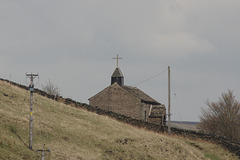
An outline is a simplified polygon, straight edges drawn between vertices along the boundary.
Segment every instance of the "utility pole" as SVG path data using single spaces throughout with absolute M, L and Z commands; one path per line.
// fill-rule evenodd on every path
M 44 143 L 43 149 L 36 149 L 37 152 L 42 152 L 41 155 L 41 160 L 44 160 L 45 156 L 45 152 L 50 152 L 50 150 L 49 149 L 45 149 L 45 145 Z
M 29 79 L 30 77 L 30 83 L 29 87 L 30 93 L 30 112 L 29 127 L 29 149 L 33 150 L 32 149 L 33 139 L 33 119 L 32 115 L 33 107 L 33 96 L 34 88 L 34 84 L 33 82 L 34 78 L 38 77 L 38 74 L 27 74 L 26 72 L 26 75 Z
M 171 134 L 171 118 L 170 120 L 171 114 L 170 110 L 171 102 L 171 97 L 170 82 L 170 66 L 168 66 L 168 134 Z

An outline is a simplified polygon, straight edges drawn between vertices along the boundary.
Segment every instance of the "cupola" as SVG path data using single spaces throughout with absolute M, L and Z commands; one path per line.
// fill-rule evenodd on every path
M 112 75 L 111 80 L 111 85 L 116 82 L 121 86 L 124 86 L 124 77 L 119 67 L 117 67 Z

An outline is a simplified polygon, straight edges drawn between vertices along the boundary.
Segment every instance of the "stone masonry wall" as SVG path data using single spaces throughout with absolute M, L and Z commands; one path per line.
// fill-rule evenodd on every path
M 141 105 L 142 106 L 141 109 L 140 115 L 141 113 L 141 118 L 139 118 L 145 121 L 145 115 L 146 117 L 146 121 L 149 121 L 149 116 L 150 106 L 152 105 L 148 104 L 142 102 Z
M 35 93 L 37 93 L 41 95 L 57 101 L 64 102 L 64 103 L 73 107 L 84 109 L 88 110 L 88 111 L 96 113 L 100 115 L 103 115 L 111 117 L 121 122 L 129 124 L 136 127 L 143 128 L 159 133 L 165 132 L 167 131 L 167 127 L 166 126 L 162 126 L 154 123 L 146 122 L 145 121 L 136 119 L 126 116 L 113 112 L 104 110 L 93 106 L 78 102 L 75 101 L 69 98 L 57 97 L 52 96 L 38 89 L 35 89 Z M 219 144 L 233 153 L 240 157 L 240 143 L 232 141 L 226 138 L 219 136 L 215 135 L 207 134 L 200 132 L 194 131 L 175 128 L 171 128 L 171 133 L 177 135 L 185 137 L 191 139 L 200 139 L 218 144 Z M 8 82 L 14 85 L 24 89 L 28 90 L 28 87 L 23 85 L 12 82 L 7 81 L 9 80 L 1 79 L 0 77 L 0 80 Z
M 113 111 L 114 112 L 132 117 L 139 119 L 141 119 L 141 111 L 140 109 L 141 103 L 140 99 L 139 99 L 132 95 L 116 83 L 115 83 L 102 91 L 96 95 L 91 98 L 90 99 L 89 101 L 91 106 L 97 106 L 102 109 L 109 111 Z

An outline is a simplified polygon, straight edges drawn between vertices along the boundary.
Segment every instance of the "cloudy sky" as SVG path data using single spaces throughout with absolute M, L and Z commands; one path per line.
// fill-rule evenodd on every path
M 240 101 L 240 52 L 240 0 L 234 0 L 120 0 L 23 0 L 0 0 L 0 77 L 26 85 L 26 72 L 40 73 L 39 83 L 35 86 L 41 89 L 41 84 L 45 84 L 47 80 L 51 80 L 60 88 L 62 96 L 72 98 L 78 101 L 88 103 L 88 98 L 110 85 L 110 78 L 116 66 L 116 61 L 112 59 L 118 54 L 123 59 L 118 63 L 124 75 L 126 85 L 136 86 L 160 102 L 167 106 L 167 67 L 171 65 L 172 107 L 173 120 L 199 121 L 199 116 L 202 108 L 206 108 L 205 101 L 216 101 L 221 94 L 229 89 L 233 90 L 236 97 Z M 145 81 L 155 75 L 159 75 L 152 79 Z

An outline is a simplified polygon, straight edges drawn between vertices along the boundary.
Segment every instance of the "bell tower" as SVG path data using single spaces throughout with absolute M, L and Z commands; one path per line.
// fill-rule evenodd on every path
M 118 66 L 118 60 L 123 58 L 119 58 L 117 54 L 117 58 L 113 58 L 113 59 L 117 59 L 117 66 L 113 74 L 112 73 L 111 81 L 111 85 L 116 82 L 121 86 L 124 86 L 124 77 L 119 67 Z

